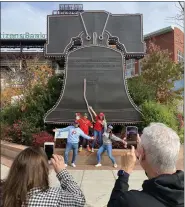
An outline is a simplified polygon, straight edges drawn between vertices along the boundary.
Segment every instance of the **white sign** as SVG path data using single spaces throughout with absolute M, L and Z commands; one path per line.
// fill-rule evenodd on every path
M 67 139 L 68 137 L 69 132 L 67 131 L 63 132 L 59 132 L 59 131 L 58 129 L 55 133 L 55 139 Z
M 1 37 L 1 39 L 43 39 L 45 40 L 47 36 L 46 34 L 42 34 L 41 32 L 36 34 L 33 34 L 26 32 L 23 34 L 6 34 L 3 32 L 4 33 L 0 33 Z

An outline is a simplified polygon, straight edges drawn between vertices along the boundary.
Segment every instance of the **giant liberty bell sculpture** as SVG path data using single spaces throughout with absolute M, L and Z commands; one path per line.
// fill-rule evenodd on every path
M 114 124 L 131 123 L 136 123 L 141 121 L 141 113 L 138 108 L 133 102 L 129 94 L 124 72 L 125 64 L 125 59 L 139 59 L 143 57 L 145 52 L 145 45 L 143 41 L 142 15 L 138 14 L 134 15 L 114 15 L 105 11 L 86 11 L 73 15 L 49 15 L 47 18 L 47 43 L 45 47 L 45 56 L 50 57 L 55 57 L 59 58 L 65 55 L 65 79 L 63 89 L 57 102 L 46 114 L 44 118 L 45 123 L 53 123 L 57 124 L 66 123 L 71 123 L 75 117 L 75 113 L 90 113 L 87 106 L 92 106 L 97 113 L 104 112 L 106 116 L 107 121 Z M 112 42 L 115 46 L 114 48 L 110 45 Z M 79 46 L 74 47 L 76 43 Z

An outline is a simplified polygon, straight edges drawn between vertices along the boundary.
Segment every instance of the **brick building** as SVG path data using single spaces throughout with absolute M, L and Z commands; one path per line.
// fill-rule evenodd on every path
M 155 31 L 144 36 L 144 40 L 146 43 L 146 49 L 148 44 L 151 41 L 155 43 L 156 45 L 160 46 L 161 50 L 168 50 L 170 54 L 172 60 L 176 62 L 183 62 L 184 58 L 184 34 L 179 28 L 170 26 L 168 27 Z M 142 70 L 140 62 L 141 61 L 129 60 L 127 61 L 126 62 L 126 76 L 129 78 L 140 74 Z

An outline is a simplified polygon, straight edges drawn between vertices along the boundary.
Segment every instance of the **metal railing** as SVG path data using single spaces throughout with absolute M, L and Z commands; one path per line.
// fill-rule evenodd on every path
M 1 60 L 1 67 L 20 67 L 20 60 Z M 46 65 L 44 64 L 51 65 L 52 63 L 52 62 L 48 60 L 41 60 L 37 61 L 31 60 L 26 60 L 26 64 L 30 66 L 37 65 Z

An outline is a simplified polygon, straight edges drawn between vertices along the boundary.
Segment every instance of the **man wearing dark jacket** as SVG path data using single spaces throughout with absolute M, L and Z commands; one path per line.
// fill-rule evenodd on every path
M 175 131 L 160 123 L 154 123 L 144 129 L 143 134 L 139 140 L 138 147 L 136 153 L 134 147 L 122 157 L 122 164 L 121 169 L 118 173 L 118 178 L 113 189 L 110 199 L 108 203 L 108 207 L 184 207 L 184 172 L 176 170 L 176 162 L 178 158 L 180 147 L 180 143 L 179 138 Z M 140 164 L 145 171 L 148 178 L 142 185 L 143 190 L 141 191 L 134 190 L 128 191 L 129 186 L 128 183 L 130 173 L 132 172 L 135 166 L 137 154 Z

